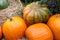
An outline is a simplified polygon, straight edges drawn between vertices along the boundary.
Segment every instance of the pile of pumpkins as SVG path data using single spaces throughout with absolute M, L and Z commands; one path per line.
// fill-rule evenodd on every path
M 25 37 L 26 38 L 28 38 L 24 40 L 60 40 L 60 14 L 58 14 L 52 15 L 52 14 L 46 6 L 45 4 L 41 4 L 38 0 L 37 2 L 35 2 L 28 4 L 25 8 L 24 6 L 23 13 L 23 18 L 22 18 L 18 16 L 8 17 L 7 19 L 3 24 L 2 26 L 1 24 L 0 31 L 0 39 L 4 37 L 5 39 L 6 40 L 23 40 L 21 39 Z M 2 35 L 3 35 L 3 36 L 2 37 Z

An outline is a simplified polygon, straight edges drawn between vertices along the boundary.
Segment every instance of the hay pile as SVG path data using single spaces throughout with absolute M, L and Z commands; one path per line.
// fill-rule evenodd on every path
M 22 3 L 18 0 L 7 0 L 9 1 L 9 4 L 8 8 L 1 10 L 0 11 L 0 25 L 2 25 L 5 21 L 7 18 L 7 17 L 11 17 L 17 15 L 22 17 L 22 13 L 23 7 Z

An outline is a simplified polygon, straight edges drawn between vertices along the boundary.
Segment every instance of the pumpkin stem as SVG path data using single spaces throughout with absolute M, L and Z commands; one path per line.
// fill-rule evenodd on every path
M 10 21 L 14 20 L 11 18 L 13 17 L 6 17 L 10 19 Z
M 10 21 L 12 21 L 12 18 L 10 18 Z

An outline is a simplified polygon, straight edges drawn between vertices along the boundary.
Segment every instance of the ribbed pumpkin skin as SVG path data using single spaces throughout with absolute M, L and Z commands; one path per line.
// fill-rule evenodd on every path
M 30 25 L 36 23 L 42 22 L 46 22 L 51 15 L 51 14 L 47 7 L 46 6 L 42 6 L 39 2 L 34 2 L 30 4 L 25 7 L 23 11 L 23 17 L 29 26 Z M 44 4 L 43 3 L 43 5 L 44 5 Z

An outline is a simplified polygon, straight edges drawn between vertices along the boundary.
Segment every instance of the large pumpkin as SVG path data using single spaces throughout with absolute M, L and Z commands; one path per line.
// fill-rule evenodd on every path
M 27 36 L 28 40 L 53 40 L 53 36 L 51 31 L 47 25 L 43 23 L 38 23 L 33 25 L 32 25 L 28 27 L 25 33 L 26 33 L 26 38 Z
M 53 33 L 55 38 L 53 39 L 56 40 L 60 40 L 60 14 L 56 14 L 54 15 L 49 19 L 47 23 L 48 25 L 51 29 Z
M 36 2 L 34 2 L 26 6 L 23 11 L 23 17 L 27 23 L 28 25 L 40 22 L 46 22 L 51 15 L 50 11 L 49 10 L 46 6 L 45 4 L 40 4 L 40 2 L 38 1 Z
M 17 40 L 23 37 L 24 36 L 25 28 L 26 30 L 26 25 L 23 19 L 17 16 L 13 16 L 15 17 L 9 18 L 7 19 L 3 25 L 3 32 L 5 39 L 10 40 Z

